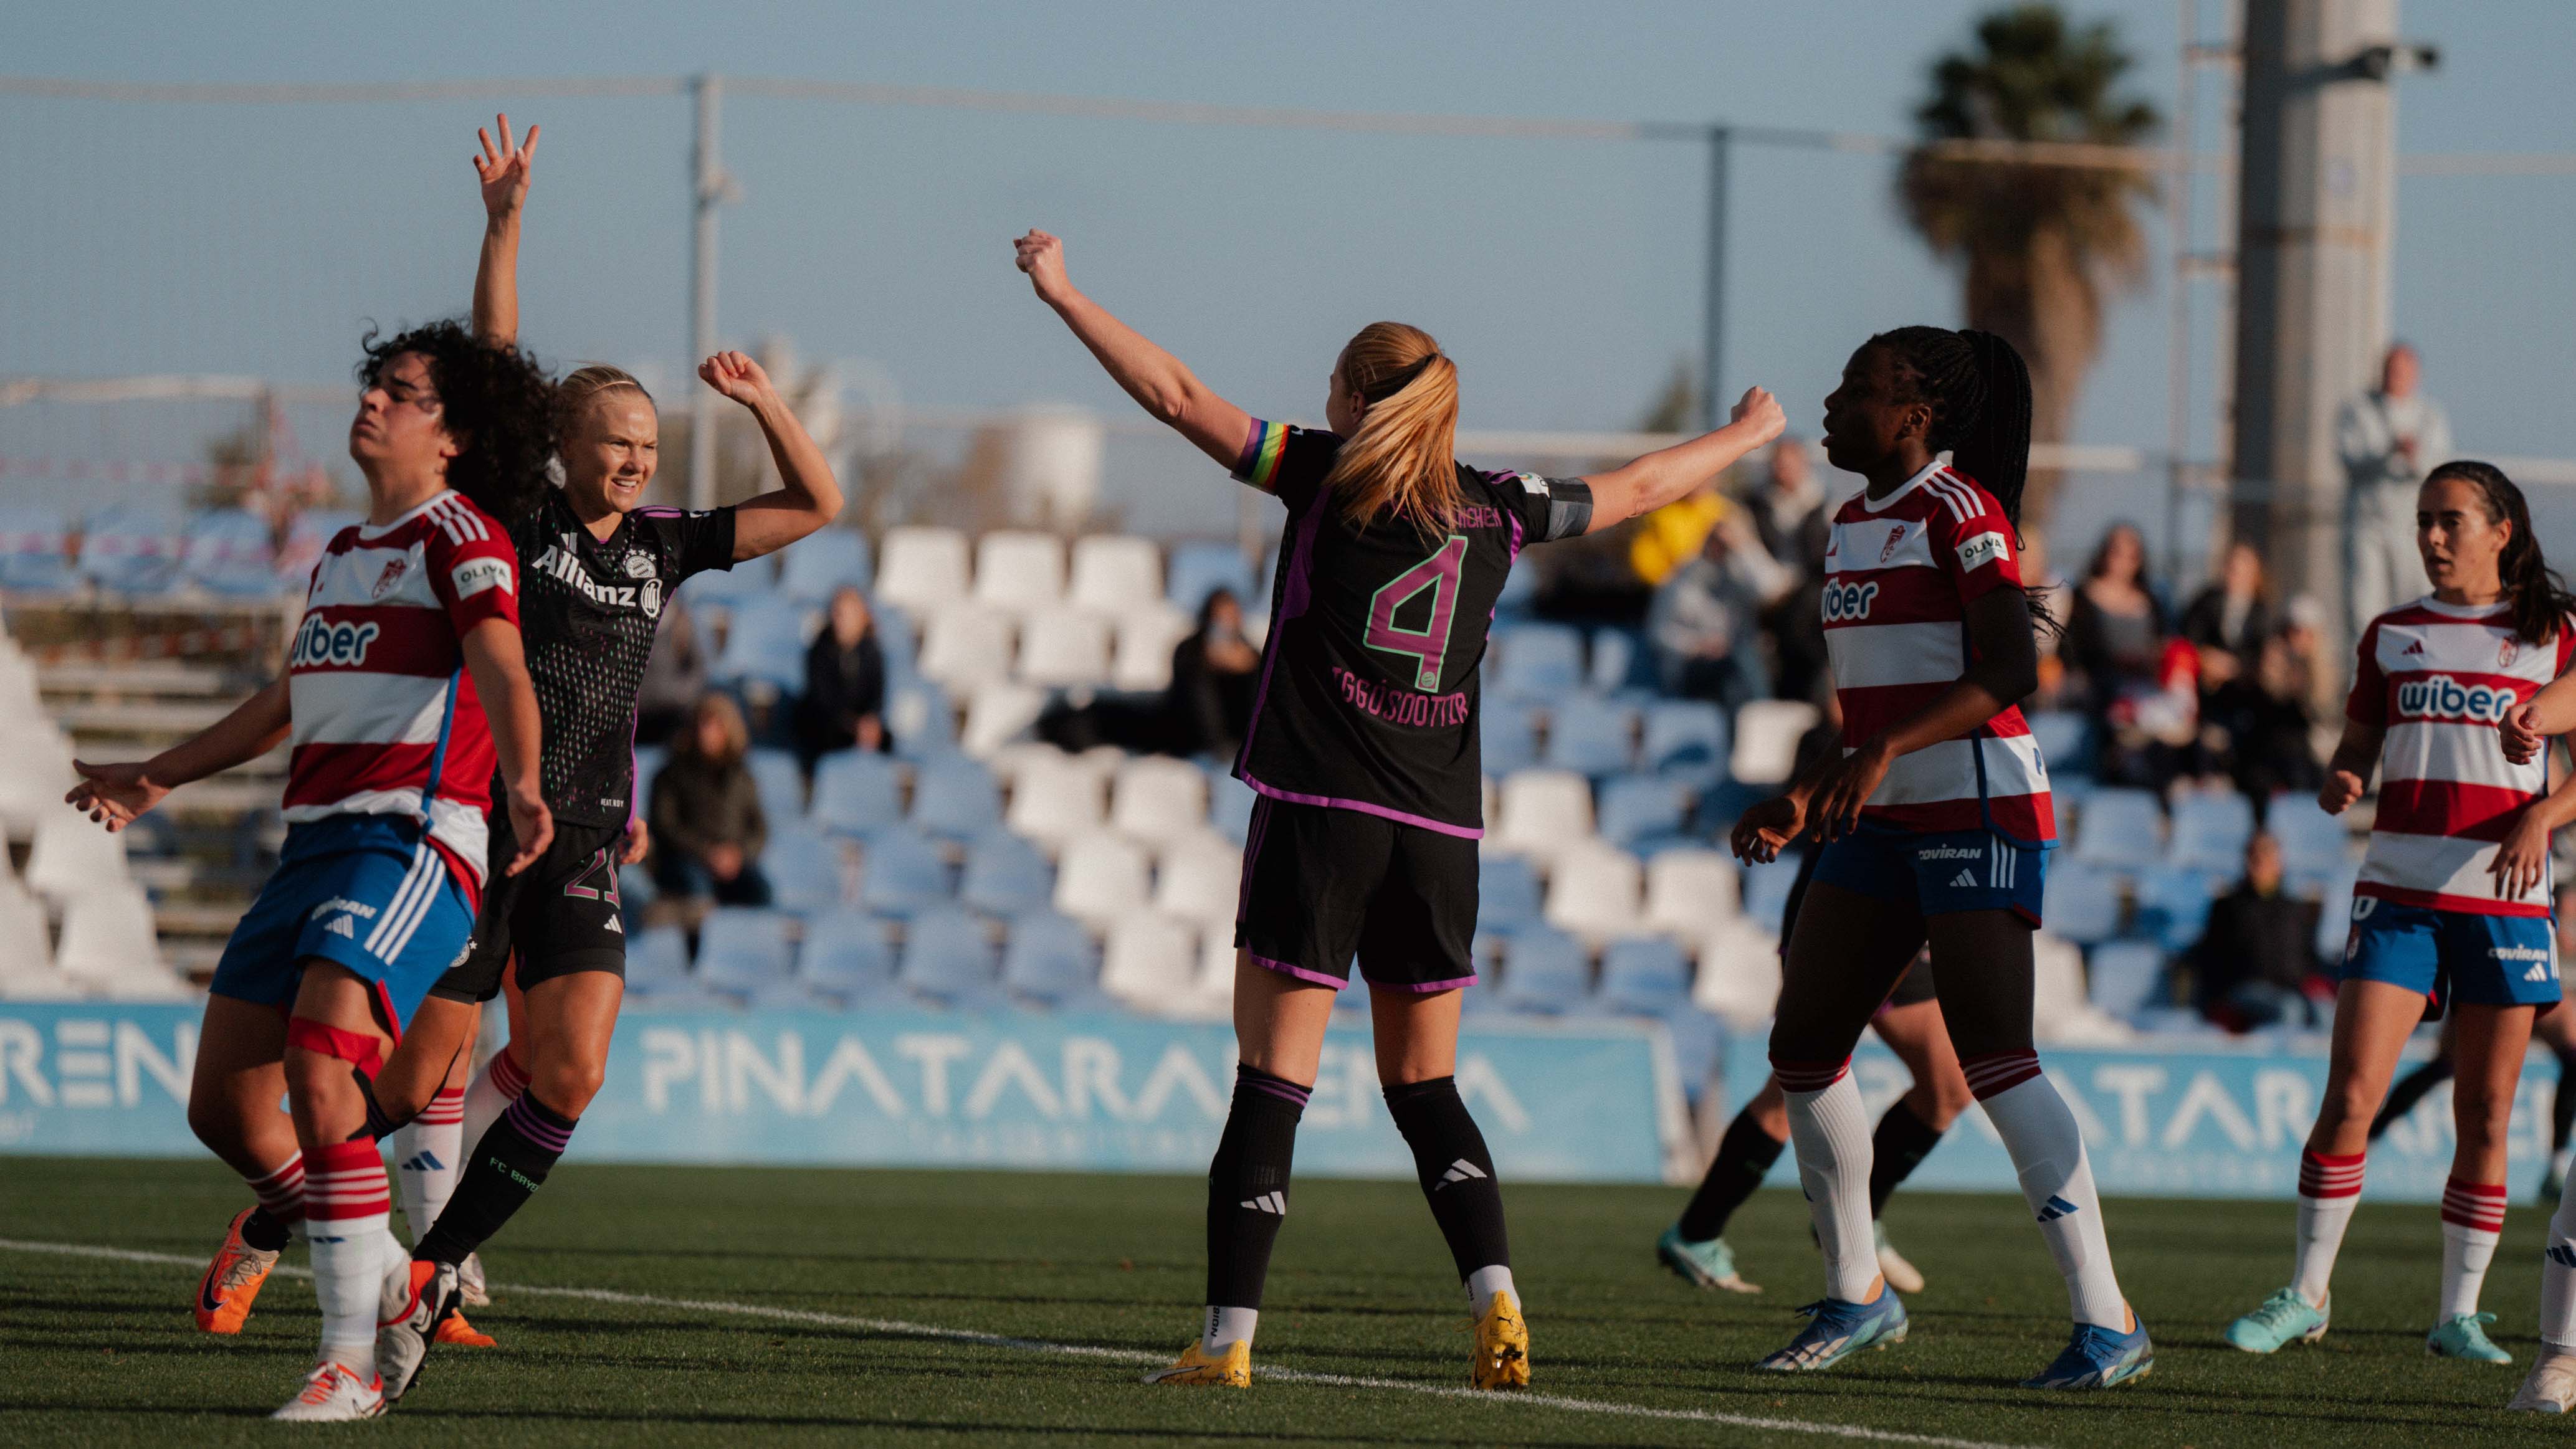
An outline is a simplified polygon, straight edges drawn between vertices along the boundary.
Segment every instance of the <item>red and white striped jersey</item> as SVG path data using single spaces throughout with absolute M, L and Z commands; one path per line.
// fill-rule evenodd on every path
M 2382 729 L 2380 802 L 2355 893 L 2402 904 L 2479 914 L 2547 916 L 2552 893 L 2547 879 L 2525 897 L 2500 897 L 2489 869 L 2503 839 L 2547 786 L 2547 753 L 2516 766 L 2503 755 L 2497 729 L 2506 713 L 2567 671 L 2576 636 L 2564 625 L 2548 644 L 2534 646 L 2514 636 L 2509 606 L 2453 606 L 2427 596 L 2377 616 L 2363 633 L 2347 715 L 2356 723 Z
M 1847 501 L 1835 516 L 1825 562 L 1822 616 L 1849 750 L 1919 710 L 1961 678 L 1970 659 L 1965 605 L 1990 590 L 2021 586 L 2013 527 L 1992 495 L 1973 481 L 1936 462 L 1874 505 L 1865 492 Z M 2035 844 L 2055 839 L 2053 810 L 2044 761 L 2016 704 L 1965 734 L 1897 758 L 1862 813 L 1879 825 L 1921 832 L 1985 829 Z
M 388 525 L 344 527 L 330 542 L 314 571 L 289 662 L 292 751 L 283 814 L 290 823 L 340 814 L 405 814 L 426 819 L 431 840 L 475 881 L 485 872 L 487 810 L 496 763 L 489 727 L 463 660 L 462 636 L 487 619 L 518 623 L 517 562 L 504 528 L 461 494 L 445 490 Z

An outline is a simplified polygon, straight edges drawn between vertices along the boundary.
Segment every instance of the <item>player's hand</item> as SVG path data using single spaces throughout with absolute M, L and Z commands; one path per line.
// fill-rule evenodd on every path
M 1819 841 L 1831 841 L 1851 832 L 1856 826 L 1862 809 L 1888 773 L 1894 757 L 1882 738 L 1870 740 L 1832 764 L 1809 792 L 1808 813 Z
M 1731 425 L 1749 425 L 1756 431 L 1756 445 L 1770 442 L 1782 434 L 1786 425 L 1785 413 L 1775 397 L 1762 387 L 1756 386 L 1748 389 L 1734 406 L 1731 413 Z
M 2363 796 L 2365 785 L 2360 776 L 2349 770 L 2334 770 L 2329 773 L 2319 793 L 2318 800 L 2320 807 L 2330 815 L 2339 815 L 2349 808 Z
M 2547 875 L 2550 849 L 2550 832 L 2539 820 L 2535 812 L 2527 810 L 2501 843 L 2490 867 L 2497 893 L 2503 899 L 2520 900 L 2537 890 Z
M 1803 831 L 1805 817 L 1804 802 L 1795 794 L 1785 794 L 1752 806 L 1740 817 L 1729 840 L 1734 854 L 1747 864 L 1768 863 L 1777 859 L 1783 849 Z
M 74 769 L 84 778 L 65 796 L 65 802 L 86 813 L 92 821 L 101 823 L 113 834 L 159 803 L 169 792 L 169 788 L 150 779 L 143 763 L 123 763 L 96 765 L 74 760 Z
M 531 790 L 511 789 L 507 795 L 507 807 L 514 837 L 519 848 L 503 873 L 514 876 L 543 857 L 551 842 L 553 827 L 552 814 L 539 793 Z
M 624 845 L 619 856 L 619 864 L 632 865 L 641 862 L 649 852 L 650 846 L 649 830 L 644 819 L 639 816 L 630 819 L 626 829 Z
M 2526 701 L 2510 709 L 2499 726 L 2499 741 L 2504 754 L 2514 765 L 2527 764 L 2539 754 L 2545 743 L 2545 738 L 2538 728 L 2536 702 Z
M 1051 301 L 1070 289 L 1060 237 L 1034 229 L 1015 241 L 1015 265 L 1029 277 L 1039 298 Z
M 702 380 L 726 397 L 746 406 L 754 406 L 773 389 L 770 379 L 757 361 L 741 351 L 718 352 L 704 361 L 698 370 Z
M 489 220 L 499 221 L 515 217 L 523 206 L 531 176 L 533 154 L 542 128 L 532 124 L 523 141 L 514 142 L 506 114 L 499 114 L 494 125 L 500 137 L 496 146 L 491 130 L 478 128 L 479 154 L 473 158 Z

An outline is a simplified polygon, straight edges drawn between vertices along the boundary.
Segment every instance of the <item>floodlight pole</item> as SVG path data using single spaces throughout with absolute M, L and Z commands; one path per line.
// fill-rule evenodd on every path
M 1719 123 L 1708 128 L 1709 160 L 1709 204 L 1705 288 L 1701 415 L 1703 428 L 1713 430 L 1727 417 L 1722 381 L 1726 240 L 1731 128 Z
M 690 281 L 690 370 L 716 350 L 718 213 L 726 188 L 720 160 L 720 80 L 711 71 L 694 77 L 695 135 L 693 154 L 693 230 Z M 717 394 L 710 388 L 685 384 L 692 398 L 690 441 L 689 501 L 692 508 L 707 509 L 717 505 Z

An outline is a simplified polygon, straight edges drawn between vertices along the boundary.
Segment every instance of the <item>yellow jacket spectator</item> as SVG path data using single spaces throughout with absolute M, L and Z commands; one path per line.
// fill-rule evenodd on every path
M 1649 585 L 1660 585 L 1675 569 L 1699 555 L 1711 531 L 1728 510 L 1730 504 L 1711 485 L 1646 514 L 1630 541 L 1630 563 L 1639 580 Z

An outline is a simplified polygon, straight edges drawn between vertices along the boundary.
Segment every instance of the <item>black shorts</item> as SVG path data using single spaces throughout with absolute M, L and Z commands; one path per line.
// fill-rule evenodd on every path
M 494 874 L 487 880 L 472 935 L 462 956 L 431 989 L 430 994 L 458 1002 L 487 1002 L 499 993 L 504 972 L 516 952 L 518 984 L 523 991 L 547 980 L 581 971 L 604 971 L 624 975 L 625 945 L 616 864 L 624 843 L 624 828 L 558 823 L 545 855 L 515 876 L 500 875 L 517 848 L 504 810 L 493 811 L 488 858 Z
M 1471 951 L 1478 910 L 1478 842 L 1348 809 L 1287 803 L 1264 796 L 1257 801 L 1248 831 L 1235 941 L 1258 965 L 1337 989 L 1347 983 L 1355 954 L 1363 975 L 1373 986 L 1428 993 L 1472 985 L 1476 979 Z

